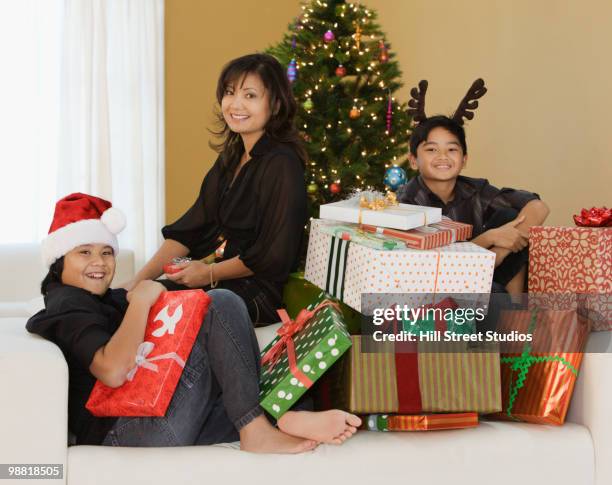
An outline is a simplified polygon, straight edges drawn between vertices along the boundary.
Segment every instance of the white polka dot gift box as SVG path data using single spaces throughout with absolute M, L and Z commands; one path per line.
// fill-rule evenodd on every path
M 262 352 L 262 367 L 260 387 L 260 405 L 276 419 L 282 416 L 351 346 L 351 340 L 343 320 L 342 314 L 336 304 L 325 298 L 329 296 L 322 292 L 313 303 L 304 310 L 292 321 L 283 309 L 279 311 L 284 325 L 277 331 L 278 335 Z
M 441 293 L 454 294 L 461 293 L 486 294 L 490 292 L 495 264 L 495 254 L 470 242 L 461 242 L 429 250 L 408 249 L 380 250 L 367 247 L 327 234 L 320 229 L 324 221 L 312 219 L 304 278 L 354 309 L 361 312 L 361 293 L 388 294 L 432 294 Z M 376 302 L 370 302 L 370 305 L 376 306 Z

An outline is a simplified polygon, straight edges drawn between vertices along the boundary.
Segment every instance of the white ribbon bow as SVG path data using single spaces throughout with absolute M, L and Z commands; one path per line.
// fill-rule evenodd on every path
M 128 373 L 126 377 L 128 381 L 132 381 L 136 373 L 141 366 L 154 372 L 158 372 L 158 366 L 151 362 L 158 360 L 172 359 L 183 369 L 185 365 L 185 361 L 175 352 L 158 355 L 149 359 L 147 357 L 153 350 L 155 346 L 152 342 L 144 341 L 139 345 L 135 359 L 136 364 Z

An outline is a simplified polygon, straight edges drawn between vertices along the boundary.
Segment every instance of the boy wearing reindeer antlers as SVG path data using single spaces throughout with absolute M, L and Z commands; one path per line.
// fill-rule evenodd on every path
M 487 91 L 481 78 L 474 82 L 452 117 L 442 115 L 427 117 L 424 109 L 427 80 L 420 81 L 418 88 L 411 89 L 410 112 L 416 125 L 411 133 L 409 161 L 411 168 L 418 169 L 419 175 L 397 190 L 398 202 L 429 206 L 440 207 L 443 214 L 454 220 L 473 225 L 474 243 L 496 253 L 496 267 L 493 280 L 493 291 L 506 291 L 512 294 L 519 294 L 525 291 L 526 266 L 528 261 L 528 233 L 531 226 L 542 224 L 549 213 L 548 207 L 535 193 L 508 188 L 497 189 L 484 178 L 473 178 L 459 175 L 467 163 L 467 148 L 465 132 L 463 126 L 464 118 L 471 120 L 478 105 L 478 101 Z

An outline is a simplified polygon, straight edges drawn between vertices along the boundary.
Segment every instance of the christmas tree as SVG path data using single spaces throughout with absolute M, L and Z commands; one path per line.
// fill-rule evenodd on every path
M 399 66 L 376 20 L 376 13 L 362 5 L 329 0 L 315 0 L 302 6 L 302 13 L 290 26 L 282 41 L 267 50 L 285 66 L 298 104 L 296 123 L 303 135 L 309 157 L 305 175 L 309 195 L 311 216 L 318 217 L 318 205 L 348 197 L 355 190 L 385 190 L 383 180 L 388 169 L 403 162 L 407 154 L 411 120 L 406 105 L 398 102 L 393 95 L 402 86 Z M 393 180 L 390 186 L 395 190 L 398 180 Z

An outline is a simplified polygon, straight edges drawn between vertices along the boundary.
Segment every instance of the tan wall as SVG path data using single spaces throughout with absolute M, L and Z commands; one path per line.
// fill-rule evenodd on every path
M 612 104 L 612 64 L 609 60 L 609 47 L 612 43 L 612 3 L 605 0 L 443 0 L 369 0 L 362 2 L 377 10 L 382 29 L 386 32 L 403 70 L 405 87 L 400 94 L 400 99 L 407 100 L 409 88 L 424 77 L 430 81 L 427 103 L 427 114 L 452 112 L 472 81 L 483 76 L 489 88 L 473 121 L 467 125 L 470 159 L 465 175 L 487 177 L 494 185 L 524 188 L 538 192 L 551 208 L 550 224 L 571 225 L 571 213 L 583 206 L 612 204 L 609 187 L 612 179 L 612 136 L 608 135 Z M 170 221 L 184 211 L 196 196 L 202 176 L 214 158 L 207 145 L 216 76 L 224 62 L 241 54 L 261 49 L 280 39 L 289 21 L 299 13 L 299 2 L 293 0 L 235 1 L 231 3 L 231 17 L 222 21 L 222 15 L 228 15 L 228 4 L 189 0 L 169 0 L 166 5 L 166 71 L 167 217 Z
M 213 128 L 213 111 L 217 78 L 224 64 L 235 57 L 262 50 L 278 41 L 286 30 L 289 23 L 300 11 L 298 0 L 233 0 L 229 1 L 195 0 L 167 0 L 165 8 L 166 106 L 166 218 L 168 222 L 175 220 L 191 205 L 197 196 L 203 176 L 212 165 L 217 155 L 207 146 L 211 137 L 206 129 Z

